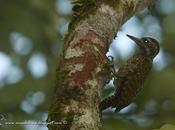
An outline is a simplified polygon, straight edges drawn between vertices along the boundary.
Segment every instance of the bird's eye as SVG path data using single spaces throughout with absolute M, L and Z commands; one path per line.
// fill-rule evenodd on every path
M 148 40 L 144 40 L 145 43 L 148 43 Z

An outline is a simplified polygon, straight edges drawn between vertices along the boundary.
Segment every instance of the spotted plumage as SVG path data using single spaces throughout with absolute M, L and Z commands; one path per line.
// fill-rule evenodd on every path
M 149 37 L 144 37 L 140 39 L 137 38 L 129 35 L 127 35 L 128 37 L 134 41 L 139 46 L 140 50 L 140 52 L 129 59 L 123 66 L 119 68 L 118 72 L 114 72 L 114 85 L 116 88 L 115 94 L 103 100 L 100 105 L 100 110 L 102 111 L 109 107 L 117 108 L 116 109 L 117 112 L 128 105 L 136 98 L 138 94 L 142 89 L 144 82 L 149 74 L 150 71 L 152 67 L 152 63 L 155 56 L 158 54 L 159 50 L 159 46 L 158 42 L 154 39 Z

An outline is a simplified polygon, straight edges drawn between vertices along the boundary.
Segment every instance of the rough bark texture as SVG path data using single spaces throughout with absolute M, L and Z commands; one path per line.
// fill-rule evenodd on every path
M 107 53 L 109 44 L 110 44 L 120 26 L 128 19 L 137 12 L 152 4 L 153 0 L 77 0 L 73 9 L 75 11 L 73 19 L 69 27 L 68 34 L 65 39 L 65 46 L 63 54 L 59 65 L 57 69 L 56 85 L 55 90 L 55 94 L 53 102 L 49 112 L 48 118 L 47 122 L 51 124 L 48 125 L 49 130 L 97 130 L 101 129 L 100 114 L 98 106 L 100 102 L 101 91 L 105 83 L 110 77 L 110 70 L 106 67 L 105 67 L 108 61 L 105 55 Z

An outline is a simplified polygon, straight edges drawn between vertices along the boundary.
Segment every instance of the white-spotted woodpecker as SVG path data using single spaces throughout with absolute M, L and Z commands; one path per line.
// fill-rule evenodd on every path
M 115 94 L 103 100 L 102 101 L 100 104 L 100 110 L 102 111 L 109 107 L 116 108 L 116 112 L 120 111 L 122 109 L 128 105 L 137 97 L 138 93 L 142 90 L 143 84 L 148 76 L 152 67 L 153 60 L 156 55 L 158 54 L 159 50 L 159 45 L 158 41 L 150 37 L 144 37 L 140 39 L 130 35 L 126 35 L 135 42 L 139 47 L 139 52 L 129 59 L 124 66 L 120 67 L 118 71 L 119 72 L 113 72 L 114 74 L 114 86 L 116 87 Z

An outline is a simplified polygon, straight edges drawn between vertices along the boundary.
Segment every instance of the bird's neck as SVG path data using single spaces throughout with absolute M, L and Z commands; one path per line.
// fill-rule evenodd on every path
M 138 55 L 142 56 L 147 59 L 151 61 L 153 61 L 153 58 L 147 55 L 143 52 L 138 52 L 134 55 Z

